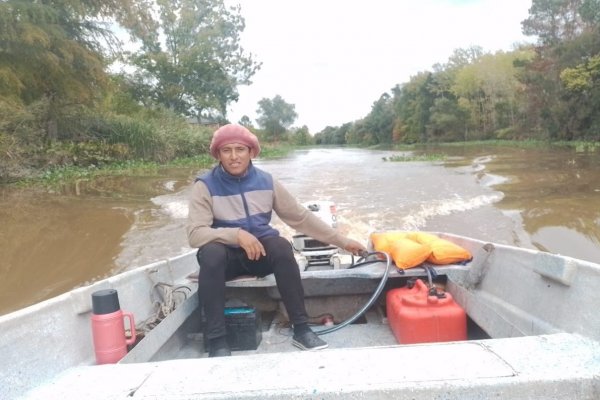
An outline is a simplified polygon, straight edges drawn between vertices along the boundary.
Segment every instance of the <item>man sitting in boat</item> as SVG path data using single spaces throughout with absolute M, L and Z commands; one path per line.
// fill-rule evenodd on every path
M 261 150 L 257 137 L 242 125 L 228 124 L 215 131 L 210 146 L 210 153 L 220 163 L 208 172 L 196 178 L 191 193 L 187 231 L 190 245 L 198 250 L 197 257 L 200 267 L 198 292 L 206 320 L 205 340 L 208 344 L 210 357 L 231 355 L 226 339 L 225 304 L 225 282 L 241 275 L 253 275 L 261 277 L 273 273 L 293 328 L 293 344 L 303 350 L 315 350 L 329 346 L 310 329 L 304 302 L 304 293 L 299 270 L 290 242 L 281 236 L 270 224 L 273 210 L 287 224 L 294 229 L 327 244 L 332 244 L 356 255 L 360 254 L 367 249 L 358 242 L 342 235 L 296 201 L 294 197 L 270 174 L 253 166 L 251 159 L 258 156 Z

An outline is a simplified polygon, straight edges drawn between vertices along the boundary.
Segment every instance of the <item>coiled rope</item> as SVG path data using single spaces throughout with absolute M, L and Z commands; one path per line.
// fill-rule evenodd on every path
M 189 294 L 191 294 L 191 290 L 188 286 L 182 285 L 177 286 L 161 282 L 154 284 L 150 295 L 154 305 L 155 310 L 149 317 L 138 326 L 135 327 L 137 331 L 145 334 L 153 329 L 165 318 L 177 308 L 182 303 L 187 299 Z

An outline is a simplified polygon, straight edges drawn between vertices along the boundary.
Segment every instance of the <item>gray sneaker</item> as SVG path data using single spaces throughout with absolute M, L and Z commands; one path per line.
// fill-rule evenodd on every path
M 215 338 L 208 340 L 209 352 L 209 357 L 222 357 L 231 356 L 231 352 L 229 347 L 225 336 Z
M 327 348 L 328 344 L 317 336 L 313 331 L 308 331 L 298 335 L 294 335 L 293 338 L 292 344 L 297 347 L 303 350 L 318 350 Z
M 230 347 L 222 347 L 220 348 L 211 348 L 209 352 L 209 356 L 210 358 L 217 357 L 226 357 L 231 356 L 231 352 L 229 348 Z

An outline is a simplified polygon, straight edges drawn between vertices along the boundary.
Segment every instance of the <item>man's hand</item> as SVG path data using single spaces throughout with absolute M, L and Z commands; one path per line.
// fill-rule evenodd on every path
M 356 256 L 361 256 L 367 251 L 365 246 L 364 246 L 360 243 L 354 240 L 350 239 L 349 243 L 343 249 L 351 253 Z
M 246 251 L 247 257 L 251 260 L 258 260 L 262 256 L 266 256 L 266 252 L 262 244 L 255 236 L 248 232 L 239 228 L 237 238 L 238 236 L 238 244 Z

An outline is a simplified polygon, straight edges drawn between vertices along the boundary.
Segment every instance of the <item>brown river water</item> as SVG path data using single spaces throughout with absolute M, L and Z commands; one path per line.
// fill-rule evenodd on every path
M 428 152 L 447 155 L 445 162 L 392 162 L 384 160 L 401 152 L 348 149 L 321 149 L 299 150 L 284 158 L 273 160 L 255 160 L 256 165 L 272 173 L 301 201 L 328 200 L 337 204 L 339 230 L 365 243 L 370 232 L 377 230 L 419 230 L 452 232 L 484 240 L 553 252 L 600 263 L 600 149 L 589 151 L 566 148 L 509 148 L 492 146 L 428 148 Z M 189 189 L 198 168 L 164 169 L 154 176 L 107 178 L 91 182 L 83 181 L 60 192 L 0 187 L 0 315 L 13 311 L 116 273 L 189 251 L 185 230 Z M 284 236 L 291 238 L 294 233 L 275 218 L 274 224 Z

